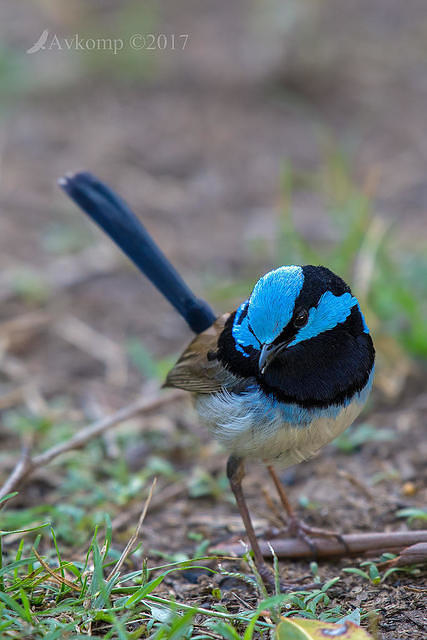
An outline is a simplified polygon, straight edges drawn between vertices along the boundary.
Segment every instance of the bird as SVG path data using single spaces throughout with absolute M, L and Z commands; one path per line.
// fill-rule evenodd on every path
M 63 176 L 58 182 L 68 196 L 102 228 L 171 303 L 196 335 L 166 377 L 165 386 L 180 388 L 193 394 L 196 409 L 201 421 L 228 451 L 227 474 L 247 535 L 257 569 L 266 584 L 272 584 L 272 574 L 263 557 L 242 488 L 246 461 L 262 461 L 267 467 L 290 523 L 291 530 L 312 546 L 311 535 L 339 535 L 334 532 L 311 528 L 297 517 L 276 471 L 277 467 L 284 469 L 308 459 L 350 426 L 362 410 L 372 388 L 375 366 L 375 351 L 372 339 L 358 300 L 343 279 L 323 265 L 287 265 L 276 267 L 260 277 L 246 299 L 235 310 L 217 317 L 207 302 L 196 297 L 156 244 L 131 209 L 115 192 L 90 173 L 83 171 Z
M 49 33 L 49 32 L 46 28 L 41 34 L 37 40 L 26 52 L 27 54 L 31 54 L 36 53 L 41 50 L 45 50 L 46 48 L 46 44 Z

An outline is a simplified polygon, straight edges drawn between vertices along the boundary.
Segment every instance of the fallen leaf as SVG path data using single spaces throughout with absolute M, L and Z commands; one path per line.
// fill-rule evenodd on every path
M 339 640 L 373 640 L 373 637 L 360 627 L 349 620 L 345 620 L 339 623 L 324 622 L 319 620 L 312 620 L 296 617 L 283 619 L 276 629 L 275 636 L 276 640 L 332 640 L 336 638 Z

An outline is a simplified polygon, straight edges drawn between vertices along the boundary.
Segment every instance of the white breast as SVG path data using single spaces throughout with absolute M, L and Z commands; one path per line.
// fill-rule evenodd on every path
M 372 383 L 371 378 L 363 391 L 357 394 L 346 406 L 333 406 L 326 409 L 304 409 L 294 405 L 284 405 L 273 398 L 267 397 L 259 388 L 240 394 L 235 394 L 225 391 L 210 395 L 206 394 L 197 396 L 196 408 L 201 418 L 216 438 L 220 440 L 230 452 L 237 456 L 267 460 L 276 460 L 285 467 L 298 463 L 314 455 L 318 450 L 345 430 L 355 419 L 364 405 Z

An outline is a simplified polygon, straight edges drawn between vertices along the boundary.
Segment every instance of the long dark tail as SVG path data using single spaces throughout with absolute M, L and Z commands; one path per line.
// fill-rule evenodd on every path
M 151 238 L 147 231 L 124 201 L 108 187 L 88 172 L 80 172 L 73 175 L 68 175 L 58 181 L 59 184 L 71 199 L 97 223 L 149 279 L 177 310 L 195 333 L 200 333 L 212 325 L 216 318 L 215 314 L 206 302 L 197 298 Z

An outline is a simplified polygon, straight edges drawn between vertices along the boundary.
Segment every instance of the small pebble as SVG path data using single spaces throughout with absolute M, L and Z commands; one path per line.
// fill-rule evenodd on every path
M 417 488 L 413 482 L 408 481 L 403 484 L 402 489 L 402 494 L 406 496 L 412 496 L 416 494 L 417 490 Z

